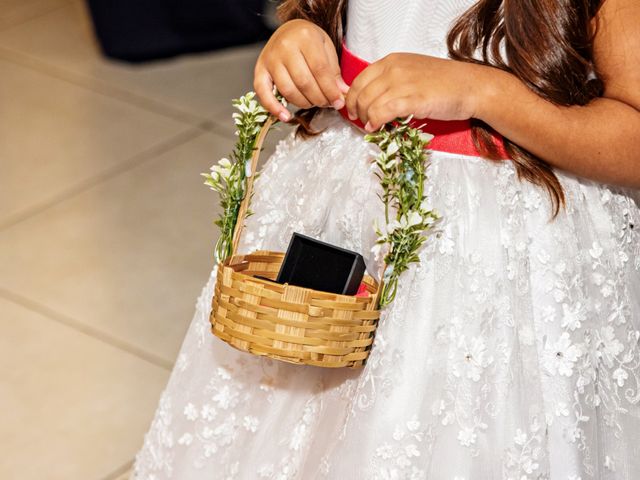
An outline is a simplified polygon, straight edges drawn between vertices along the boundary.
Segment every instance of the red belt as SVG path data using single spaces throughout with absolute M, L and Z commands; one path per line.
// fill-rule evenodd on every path
M 412 121 L 412 126 L 417 127 L 424 124 L 420 129 L 435 136 L 427 146 L 431 150 L 473 156 L 480 156 L 472 140 L 470 120 L 445 121 L 426 119 L 416 119 Z M 347 85 L 351 85 L 355 78 L 370 64 L 347 49 L 343 42 L 341 58 L 341 68 L 342 76 Z M 493 133 L 494 141 L 498 145 L 501 158 L 508 159 L 509 157 L 504 148 L 502 137 Z M 361 128 L 365 127 L 359 119 L 349 120 L 346 107 L 340 110 L 343 117 Z

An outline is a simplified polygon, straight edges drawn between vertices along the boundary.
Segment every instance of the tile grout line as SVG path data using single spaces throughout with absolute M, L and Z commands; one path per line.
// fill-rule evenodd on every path
M 15 28 L 22 26 L 27 23 L 49 14 L 67 7 L 74 2 L 71 0 L 66 0 L 63 4 L 53 7 L 45 11 L 24 19 L 15 23 L 9 24 L 4 27 L 0 28 L 0 32 L 7 32 Z
M 120 480 L 123 474 L 129 473 L 133 466 L 135 459 L 130 460 L 113 471 L 100 479 L 101 480 Z
M 12 215 L 0 223 L 0 232 L 21 222 L 81 193 L 90 189 L 95 186 L 129 171 L 138 166 L 197 138 L 207 132 L 207 128 L 204 124 L 197 127 L 192 127 L 156 144 L 151 146 L 139 153 L 128 158 L 92 177 L 78 183 L 44 201 L 25 210 Z
M 86 76 L 51 64 L 32 56 L 0 45 L 0 58 L 18 65 L 49 76 L 106 97 L 124 102 L 152 113 L 160 115 L 194 126 L 198 125 L 204 122 L 211 123 L 207 118 L 198 116 L 147 97 L 126 90 L 93 77 Z
M 4 288 L 0 287 L 0 297 L 15 304 L 17 304 L 44 317 L 111 346 L 120 350 L 126 352 L 167 371 L 171 371 L 173 363 L 155 354 L 146 351 L 136 346 L 100 330 L 50 308 L 36 301 Z

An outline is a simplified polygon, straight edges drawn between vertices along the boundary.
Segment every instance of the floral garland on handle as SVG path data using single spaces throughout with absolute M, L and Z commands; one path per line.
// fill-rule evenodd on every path
M 410 126 L 411 117 L 385 125 L 378 131 L 365 136 L 366 140 L 379 146 L 381 151 L 375 161 L 382 191 L 381 199 L 384 203 L 386 225 L 384 229 L 374 226 L 378 237 L 374 250 L 378 257 L 385 250 L 384 260 L 386 267 L 383 273 L 383 287 L 380 298 L 380 307 L 390 304 L 396 295 L 399 276 L 407 269 L 410 263 L 419 262 L 418 249 L 426 239 L 425 233 L 439 217 L 435 212 L 427 207 L 424 191 L 425 172 L 428 166 L 428 153 L 425 149 L 432 136 Z M 232 256 L 233 236 L 241 204 L 245 194 L 247 177 L 251 176 L 251 160 L 260 131 L 269 118 L 269 113 L 256 101 L 254 92 L 249 92 L 242 97 L 232 101 L 233 105 L 238 111 L 233 114 L 237 139 L 234 150 L 229 158 L 223 158 L 210 168 L 210 172 L 201 174 L 205 179 L 204 183 L 219 194 L 222 211 L 215 223 L 222 230 L 215 248 L 216 261 L 221 262 Z M 286 106 L 285 100 L 278 94 L 278 99 Z
M 232 256 L 234 230 L 237 222 L 241 203 L 245 195 L 246 180 L 251 174 L 251 158 L 256 147 L 256 142 L 260 132 L 269 117 L 269 113 L 255 98 L 255 92 L 249 92 L 240 98 L 232 101 L 233 106 L 239 111 L 232 114 L 236 129 L 235 133 L 238 138 L 230 158 L 223 158 L 210 168 L 210 173 L 201 174 L 205 179 L 204 183 L 219 194 L 222 211 L 218 219 L 214 223 L 222 229 L 215 248 L 216 261 L 221 262 Z M 279 100 L 285 105 L 285 100 L 278 96 Z
M 424 189 L 424 184 L 429 163 L 428 144 L 433 136 L 410 126 L 411 117 L 387 124 L 377 131 L 365 136 L 366 141 L 379 145 L 381 151 L 374 161 L 377 168 L 376 175 L 379 179 L 382 190 L 380 197 L 384 204 L 386 225 L 382 228 L 374 226 L 378 237 L 373 250 L 378 258 L 384 250 L 384 262 L 386 267 L 383 273 L 383 286 L 380 298 L 380 307 L 390 304 L 395 298 L 400 275 L 408 269 L 410 263 L 419 262 L 418 250 L 426 239 L 425 232 L 432 228 L 439 215 L 428 207 Z

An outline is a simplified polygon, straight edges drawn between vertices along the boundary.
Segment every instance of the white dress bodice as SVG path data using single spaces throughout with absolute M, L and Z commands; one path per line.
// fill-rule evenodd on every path
M 447 57 L 446 38 L 448 31 L 456 19 L 474 4 L 475 0 L 390 0 L 349 0 L 348 4 L 346 42 L 347 47 L 358 56 L 370 62 L 375 61 L 392 52 L 406 52 L 424 54 L 443 58 Z

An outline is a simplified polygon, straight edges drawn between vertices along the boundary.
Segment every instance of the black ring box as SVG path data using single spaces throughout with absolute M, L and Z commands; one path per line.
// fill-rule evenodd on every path
M 363 257 L 358 253 L 332 245 L 296 232 L 292 236 L 279 273 L 276 282 L 289 284 L 321 291 L 347 295 L 353 295 L 357 293 L 365 272 L 366 267 Z

